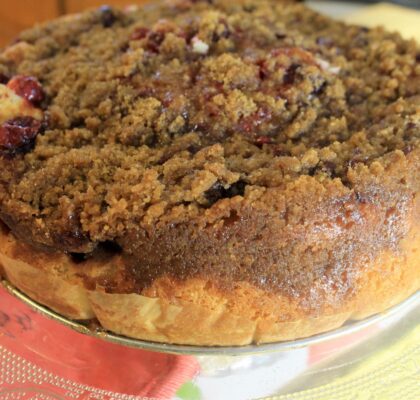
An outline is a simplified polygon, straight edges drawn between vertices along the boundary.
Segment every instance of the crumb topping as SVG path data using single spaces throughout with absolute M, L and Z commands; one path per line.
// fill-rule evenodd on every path
M 0 53 L 0 89 L 10 81 L 25 78 L 34 88 L 38 83 L 43 89 L 29 93 L 30 99 L 43 113 L 42 129 L 38 128 L 36 135 L 27 133 L 37 122 L 25 122 L 25 137 L 34 140 L 33 146 L 23 146 L 15 134 L 5 147 L 2 132 L 14 121 L 3 121 L 0 130 L 0 216 L 17 234 L 36 244 L 70 252 L 88 253 L 106 241 L 118 242 L 128 254 L 135 252 L 125 238 L 146 236 L 159 227 L 202 218 L 209 225 L 226 218 L 226 209 L 237 201 L 275 213 L 286 207 L 290 219 L 300 219 L 296 203 L 286 203 L 291 194 L 313 187 L 315 197 L 328 192 L 338 196 L 353 194 L 362 176 L 369 180 L 378 168 L 385 168 L 391 157 L 403 158 L 420 149 L 420 78 L 419 49 L 414 41 L 405 41 L 397 34 L 345 25 L 318 14 L 300 5 L 267 0 L 250 0 L 237 2 L 173 0 L 158 6 L 122 11 L 106 7 L 34 28 L 21 34 L 17 43 Z M 25 151 L 10 151 L 14 144 Z

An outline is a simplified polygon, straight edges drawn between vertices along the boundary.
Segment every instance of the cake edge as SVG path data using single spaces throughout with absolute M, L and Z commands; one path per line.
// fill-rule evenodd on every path
M 177 282 L 166 275 L 158 279 L 140 294 L 110 294 L 99 288 L 89 291 L 71 270 L 71 262 L 64 263 L 63 259 L 34 249 L 33 259 L 41 257 L 43 267 L 23 261 L 19 254 L 25 252 L 27 246 L 17 241 L 12 235 L 4 230 L 0 233 L 0 274 L 15 287 L 33 299 L 67 318 L 75 320 L 87 320 L 96 318 L 106 330 L 132 338 L 157 342 L 203 346 L 220 346 L 270 343 L 307 337 L 339 327 L 349 320 L 359 320 L 385 310 L 401 302 L 420 288 L 419 260 L 420 242 L 420 227 L 415 226 L 401 242 L 399 255 L 388 250 L 382 252 L 373 262 L 363 268 L 358 281 L 357 290 L 336 310 L 325 308 L 316 316 L 308 315 L 298 302 L 281 295 L 270 293 L 244 282 L 237 283 L 232 291 L 222 292 L 207 279 L 193 278 L 183 282 Z

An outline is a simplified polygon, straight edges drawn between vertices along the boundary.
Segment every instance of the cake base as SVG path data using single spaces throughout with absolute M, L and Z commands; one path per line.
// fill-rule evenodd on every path
M 417 291 L 420 285 L 419 267 L 420 229 L 413 229 L 401 243 L 399 255 L 385 250 L 369 265 L 363 267 L 353 294 L 337 308 L 332 310 L 325 307 L 318 316 L 311 315 L 295 300 L 257 288 L 245 282 L 237 283 L 232 291 L 222 291 L 208 280 L 194 278 L 181 283 L 164 276 L 157 280 L 140 294 L 109 294 L 97 287 L 94 291 L 87 289 L 79 275 L 80 267 L 65 255 L 52 255 L 32 248 L 16 240 L 11 233 L 3 229 L 0 235 L 0 254 L 1 274 L 18 289 L 37 302 L 46 306 L 67 318 L 78 320 L 88 320 L 96 318 L 105 330 L 133 338 L 156 342 L 203 346 L 222 346 L 270 343 L 306 337 L 337 328 L 349 320 L 358 320 L 383 311 L 399 303 Z M 100 268 L 118 268 L 118 258 L 114 257 L 108 260 L 106 264 L 96 265 L 94 259 L 82 267 L 94 276 Z

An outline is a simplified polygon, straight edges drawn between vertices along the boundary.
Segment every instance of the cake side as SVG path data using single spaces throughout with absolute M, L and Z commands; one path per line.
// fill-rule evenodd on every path
M 273 305 L 256 305 L 259 314 L 270 308 L 270 315 L 238 342 L 281 340 L 267 321 L 308 321 L 307 335 L 317 330 L 309 327 L 318 318 L 342 314 L 339 324 L 352 316 L 372 313 L 393 301 L 386 295 L 371 311 L 359 309 L 372 285 L 390 285 L 393 298 L 400 299 L 418 288 L 418 263 L 412 255 L 417 248 L 418 195 L 420 190 L 419 51 L 416 43 L 379 29 L 370 30 L 338 23 L 296 4 L 280 4 L 269 0 L 235 2 L 171 1 L 141 9 L 115 10 L 107 7 L 43 25 L 23 33 L 17 43 L 5 49 L 0 57 L 0 218 L 7 226 L 7 240 L 15 250 L 2 250 L 3 266 L 9 279 L 33 297 L 71 317 L 100 315 L 105 326 L 117 331 L 122 319 L 116 313 L 114 322 L 101 301 L 111 307 L 139 295 L 176 305 L 176 297 L 186 297 L 184 287 L 190 287 L 196 302 L 210 302 L 207 288 L 221 304 L 232 303 L 228 293 L 239 289 L 252 292 L 251 297 L 268 296 Z M 50 294 L 40 295 L 26 276 L 40 283 L 42 270 L 46 277 L 45 287 L 60 287 L 72 302 Z M 374 270 L 390 268 L 393 278 L 378 284 Z M 36 253 L 48 267 L 33 267 L 34 261 L 23 253 Z M 134 325 L 131 335 L 144 337 L 145 331 Z M 406 266 L 406 273 L 395 267 L 397 261 Z M 390 281 L 400 285 L 400 295 Z M 169 336 L 178 343 L 188 340 Z
M 417 291 L 420 285 L 418 255 L 420 244 L 420 230 L 417 224 L 401 243 L 399 257 L 392 251 L 384 251 L 370 263 L 360 267 L 359 277 L 354 286 L 354 294 L 343 302 L 332 306 L 324 303 L 314 315 L 295 299 L 266 292 L 246 282 L 238 282 L 231 291 L 222 291 L 209 279 L 192 278 L 180 281 L 167 276 L 161 277 L 140 294 L 107 294 L 105 288 L 88 289 L 78 275 L 80 267 L 68 258 L 57 261 L 55 256 L 30 248 L 18 241 L 4 230 L 0 236 L 0 263 L 3 267 L 3 276 L 31 298 L 67 317 L 80 320 L 96 318 L 105 329 L 128 337 L 166 343 L 213 346 L 259 344 L 285 340 L 292 340 L 309 336 L 339 327 L 346 321 L 365 318 L 395 305 Z M 88 267 L 93 281 L 97 271 L 103 271 L 104 263 L 90 259 Z M 118 259 L 106 264 L 115 274 L 118 270 Z

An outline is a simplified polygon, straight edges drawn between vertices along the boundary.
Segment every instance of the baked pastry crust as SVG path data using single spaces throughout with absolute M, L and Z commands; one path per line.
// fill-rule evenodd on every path
M 178 283 L 169 277 L 158 278 L 153 285 L 139 294 L 111 294 L 99 287 L 94 290 L 87 289 L 79 275 L 79 267 L 66 256 L 47 254 L 19 242 L 4 228 L 0 235 L 0 264 L 3 276 L 15 286 L 35 300 L 49 307 L 62 315 L 75 320 L 88 320 L 96 318 L 106 330 L 130 337 L 158 342 L 194 345 L 244 345 L 252 343 L 260 344 L 306 337 L 338 327 L 347 321 L 365 318 L 395 305 L 417 291 L 420 286 L 419 262 L 420 240 L 420 228 L 417 224 L 401 243 L 400 253 L 397 255 L 391 251 L 384 251 L 368 265 L 364 265 L 364 270 L 357 281 L 354 295 L 335 309 L 324 308 L 317 316 L 309 315 L 306 310 L 286 297 L 268 293 L 246 282 L 237 283 L 232 291 L 220 291 L 210 280 L 192 279 Z M 98 271 L 104 268 L 103 261 L 89 260 L 85 266 L 93 279 Z M 119 262 L 118 257 L 108 261 L 106 267 L 117 270 Z
M 364 318 L 399 302 L 419 289 L 420 154 L 418 52 L 416 44 L 384 32 L 342 25 L 297 5 L 280 6 L 274 1 L 199 2 L 172 0 L 166 6 L 123 12 L 106 8 L 66 18 L 22 34 L 21 40 L 0 55 L 0 89 L 16 102 L 10 120 L 0 119 L 0 273 L 20 290 L 68 318 L 86 320 L 95 318 L 108 330 L 143 340 L 198 345 L 238 345 L 296 339 L 338 327 L 348 320 Z M 74 61 L 77 74 L 68 68 Z

